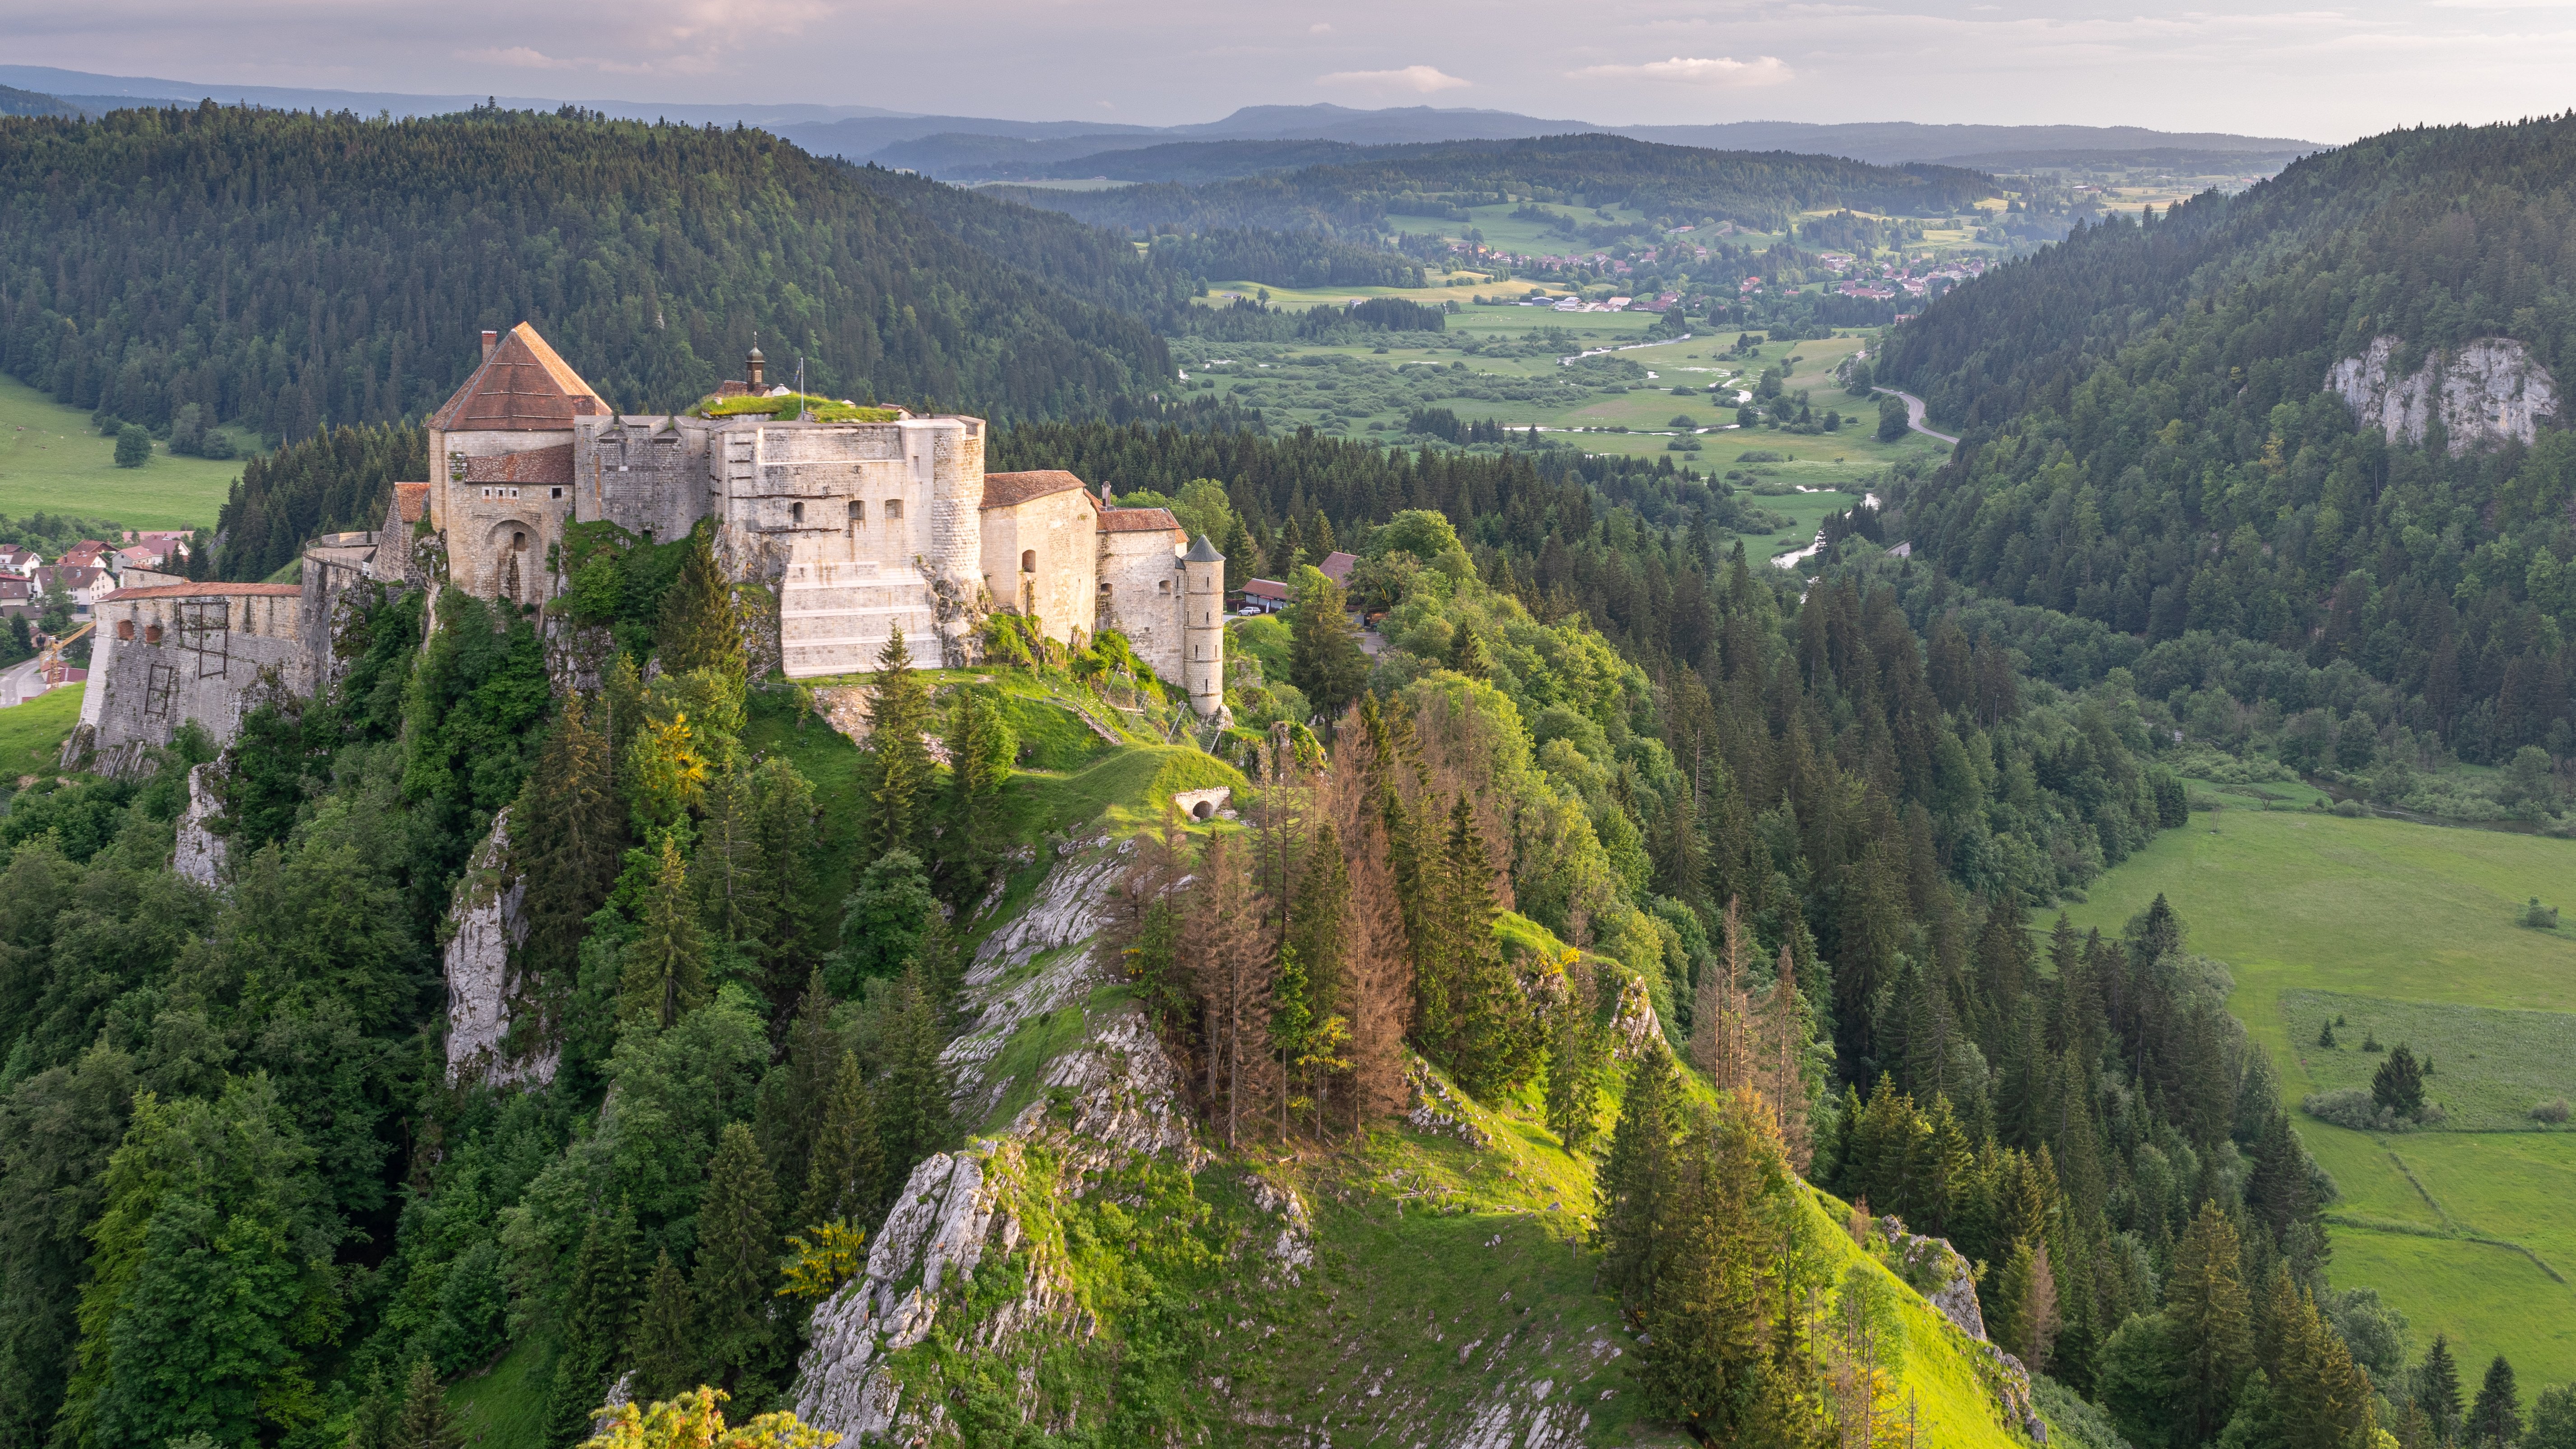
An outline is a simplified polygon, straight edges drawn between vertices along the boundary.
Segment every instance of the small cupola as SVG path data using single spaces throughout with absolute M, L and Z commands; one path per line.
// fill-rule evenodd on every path
M 746 382 L 749 389 L 756 393 L 765 388 L 765 356 L 755 344 L 746 354 Z

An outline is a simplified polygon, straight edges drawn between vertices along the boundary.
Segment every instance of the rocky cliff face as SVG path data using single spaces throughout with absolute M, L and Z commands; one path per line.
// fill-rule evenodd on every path
M 454 930 L 443 961 L 448 990 L 447 1073 L 450 1083 L 477 1078 L 496 1085 L 551 1082 L 557 1065 L 557 1049 L 550 1044 L 531 1057 L 510 1057 L 506 1041 L 512 1021 L 509 951 L 526 937 L 527 925 L 520 911 L 524 890 L 521 880 L 508 871 L 508 810 L 497 815 L 490 833 L 474 855 L 449 910 Z
M 211 890 L 219 885 L 226 858 L 226 842 L 211 829 L 213 818 L 221 813 L 221 806 L 214 796 L 212 775 L 221 765 L 211 762 L 192 767 L 188 776 L 189 805 L 178 823 L 173 868 L 179 875 Z
M 954 1106 L 963 1123 L 988 1122 L 1014 1093 L 1028 1099 L 995 1134 L 918 1164 L 872 1242 L 866 1269 L 816 1311 L 795 1392 L 795 1412 L 807 1423 L 848 1440 L 935 1431 L 947 1414 L 941 1402 L 908 1403 L 891 1356 L 924 1341 L 979 1269 L 1013 1260 L 1022 1288 L 1013 1300 L 974 1323 L 972 1347 L 1009 1354 L 1041 1331 L 1087 1336 L 1059 1254 L 1041 1250 L 1027 1230 L 1030 1198 L 1083 1190 L 1084 1179 L 1151 1156 L 1196 1169 L 1202 1161 L 1181 1080 L 1139 1007 L 1103 989 L 1115 985 L 1091 952 L 1101 901 L 1133 844 L 1112 849 L 1104 837 L 1085 846 L 1053 869 L 1036 900 L 982 944 L 961 993 L 972 1023 L 943 1054 L 958 1086 Z M 1000 1069 L 1006 1049 L 1026 1031 L 1060 1041 L 1060 1048 L 1024 1073 Z M 1050 1029 L 1076 1012 L 1080 1023 L 1057 1038 Z M 1034 1142 L 1046 1148 L 1042 1165 L 1025 1149 Z
M 2542 422 L 2559 416 L 2559 397 L 2555 380 L 2519 340 L 2480 338 L 2451 353 L 2433 352 L 2413 373 L 2395 374 L 2391 363 L 2401 344 L 2395 336 L 2380 336 L 2361 355 L 2337 362 L 2329 373 L 2327 387 L 2342 397 L 2362 425 L 2379 428 L 2390 443 L 2422 444 L 2435 421 L 2441 425 L 2452 451 L 2468 450 L 2512 440 L 2530 444 Z

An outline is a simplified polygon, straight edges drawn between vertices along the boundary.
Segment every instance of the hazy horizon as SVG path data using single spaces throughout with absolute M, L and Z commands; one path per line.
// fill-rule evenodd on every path
M 1212 120 L 1245 105 L 1329 102 L 1363 109 L 1422 104 L 1641 126 L 1746 121 L 2121 125 L 2340 141 L 2408 124 L 2500 121 L 2563 110 L 2576 41 L 2568 7 L 2521 0 L 2440 0 L 2321 8 L 2278 5 L 2221 14 L 2162 1 L 2121 14 L 2106 6 L 1951 0 L 1858 5 L 1744 3 L 1712 9 L 1657 1 L 1586 13 L 1570 35 L 1562 11 L 1514 0 L 1466 35 L 1449 12 L 1359 11 L 1334 3 L 1281 14 L 1216 15 L 1164 3 L 1083 9 L 1001 0 L 890 14 L 833 0 L 783 0 L 756 15 L 692 0 L 529 8 L 472 0 L 453 8 L 283 4 L 184 6 L 165 0 L 100 0 L 76 9 L 0 0 L 14 62 L 120 76 L 412 94 L 479 93 L 678 104 L 814 104 L 1037 121 L 1087 120 L 1158 126 Z

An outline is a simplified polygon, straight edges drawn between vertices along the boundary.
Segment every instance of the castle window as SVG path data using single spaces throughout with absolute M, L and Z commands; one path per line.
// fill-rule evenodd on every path
M 1110 597 L 1112 591 L 1112 584 L 1103 581 L 1099 586 L 1099 594 L 1104 598 Z
M 564 489 L 558 485 L 550 489 L 550 497 L 554 499 L 561 499 L 564 495 Z
M 1037 569 L 1035 550 L 1024 550 L 1021 559 L 1021 572 L 1033 574 Z
M 853 500 L 847 504 L 847 514 L 848 522 L 854 525 L 863 524 L 865 520 L 864 505 L 863 501 Z
M 889 521 L 900 521 L 903 517 L 903 503 L 900 498 L 884 500 L 882 512 L 882 517 Z
M 1167 579 L 1158 581 L 1158 594 L 1168 596 L 1171 592 L 1171 582 Z
M 804 504 L 800 501 L 791 503 L 790 517 L 792 522 L 800 524 L 804 521 Z

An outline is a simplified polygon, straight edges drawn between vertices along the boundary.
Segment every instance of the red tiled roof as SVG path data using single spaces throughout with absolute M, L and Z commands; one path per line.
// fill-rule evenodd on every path
M 426 482 L 398 482 L 393 485 L 393 496 L 398 520 L 405 523 L 418 523 L 427 517 L 430 485 Z
M 1086 485 L 1073 473 L 1063 470 L 1040 470 L 1036 471 L 985 474 L 982 509 L 1012 506 L 1063 491 L 1087 491 Z
M 572 481 L 573 445 L 562 445 L 504 454 L 465 459 L 465 483 L 568 484 Z
M 1358 561 L 1357 556 L 1349 552 L 1336 550 L 1330 553 L 1318 564 L 1319 569 L 1338 584 L 1344 582 Z
M 1153 507 L 1149 508 L 1105 509 L 1100 512 L 1097 524 L 1099 531 L 1113 533 L 1142 532 L 1177 532 L 1180 526 L 1168 508 Z
M 575 417 L 604 415 L 614 410 L 525 322 L 511 329 L 445 405 L 428 420 L 429 428 L 452 431 L 526 431 L 569 430 Z
M 1248 596 L 1269 599 L 1286 600 L 1289 596 L 1288 586 L 1282 582 L 1258 578 L 1247 580 L 1241 592 Z
M 301 595 L 301 586 L 289 584 L 191 582 L 119 589 L 105 596 L 100 602 L 189 597 L 288 597 Z

